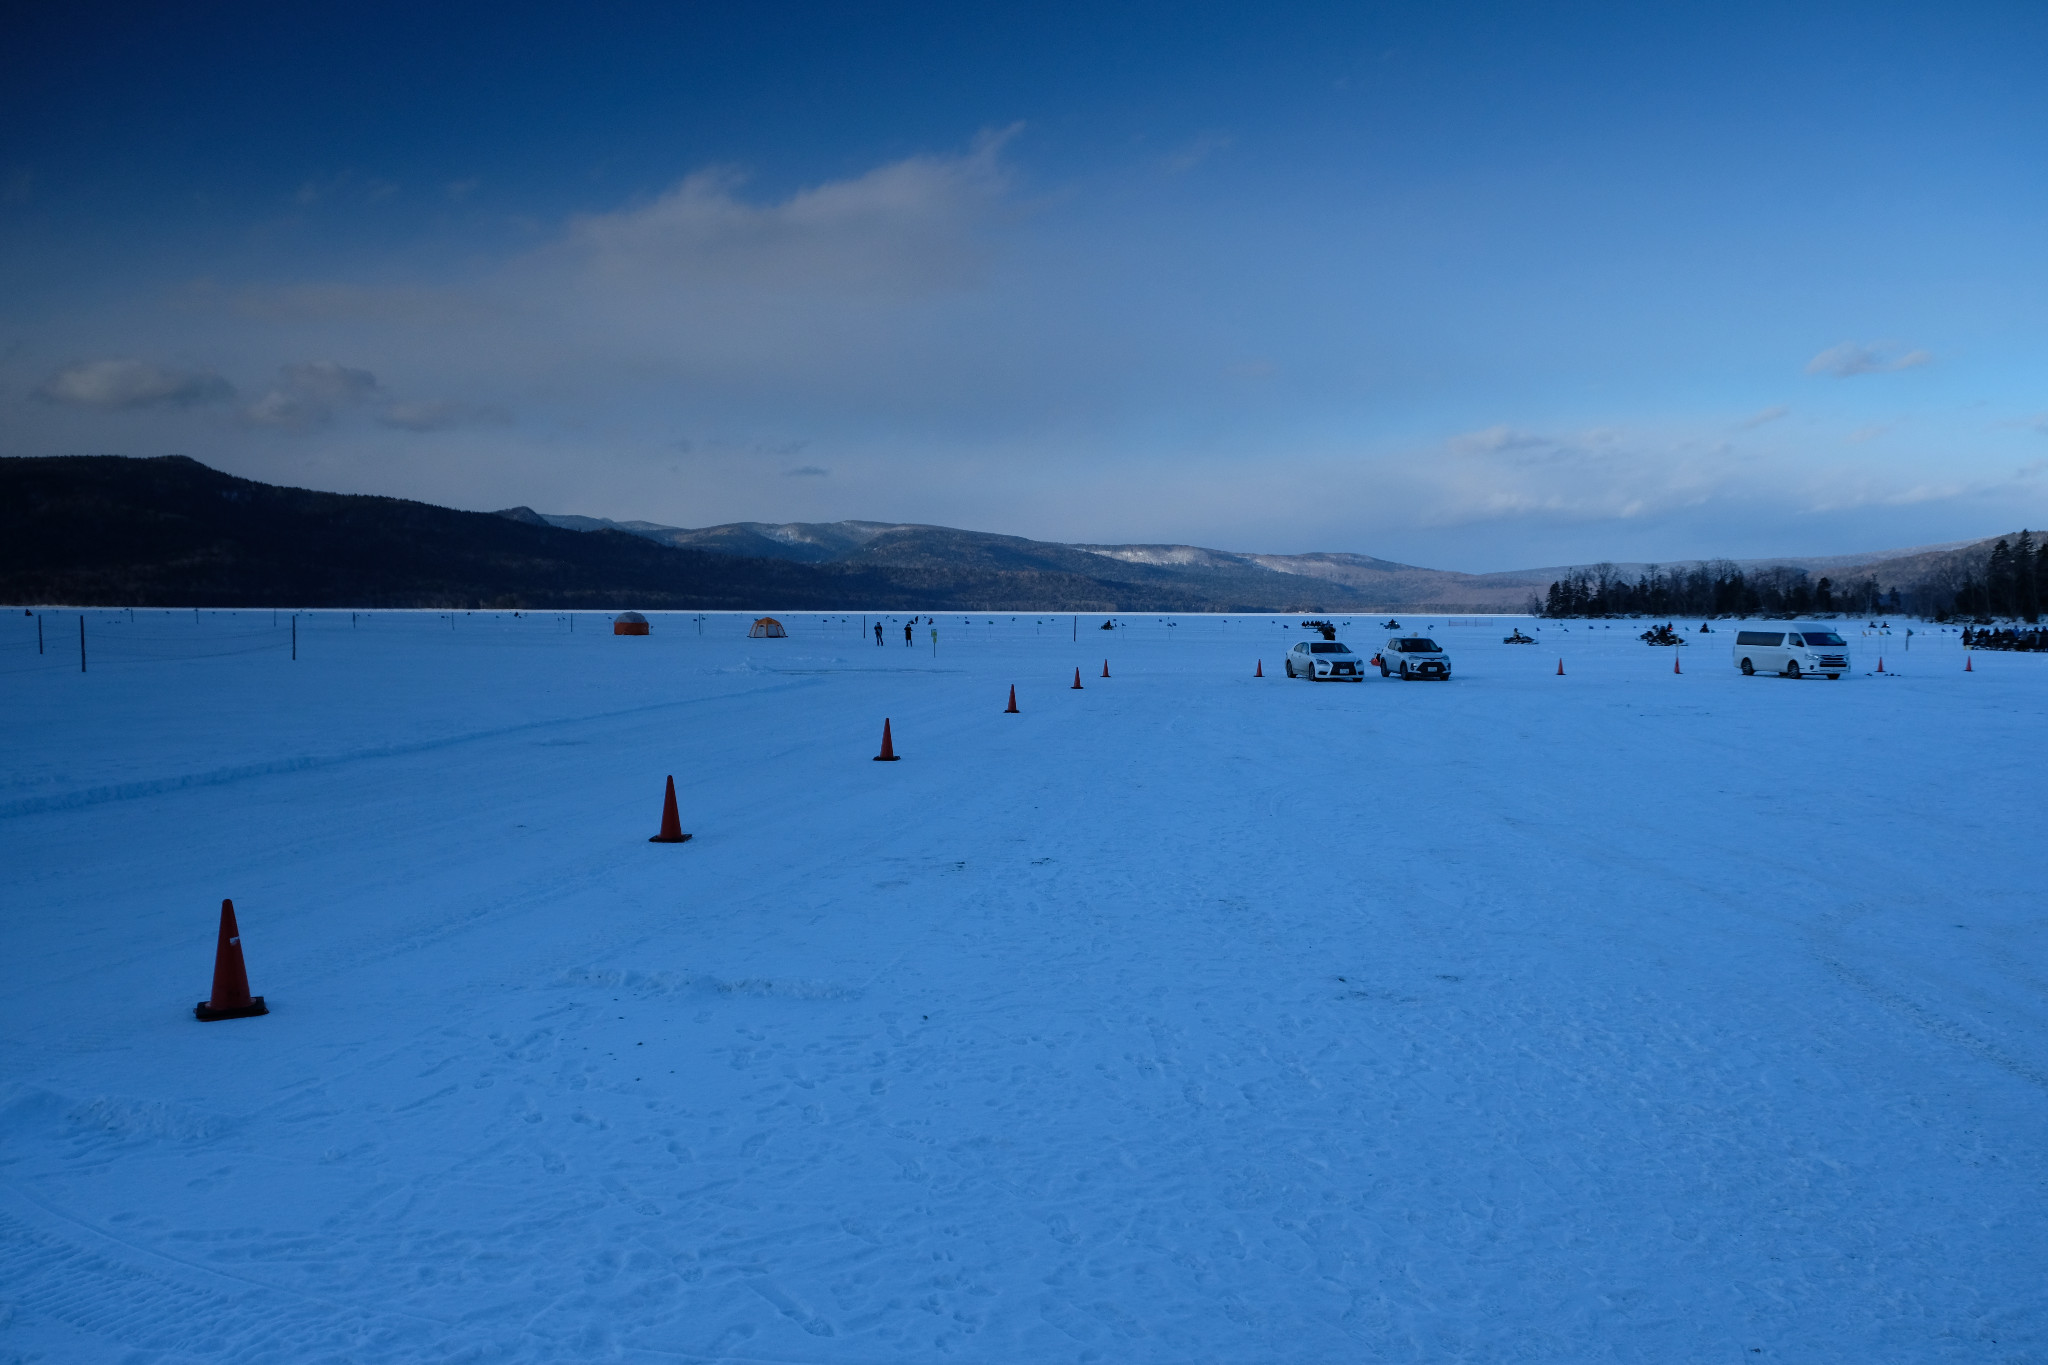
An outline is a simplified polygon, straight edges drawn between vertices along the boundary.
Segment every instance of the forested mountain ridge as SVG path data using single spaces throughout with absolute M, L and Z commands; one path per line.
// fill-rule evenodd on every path
M 1739 611 L 1880 610 L 2027 610 L 2016 563 L 2041 551 L 2019 535 L 1995 564 L 1990 543 L 1831 560 L 1579 568 L 1476 574 L 1416 567 L 1357 553 L 1274 555 L 1179 545 L 1064 544 L 937 526 L 886 522 L 738 523 L 695 529 L 510 509 L 496 513 L 461 511 L 408 500 L 280 487 L 225 474 L 185 457 L 71 456 L 0 458 L 0 599 L 18 604 L 703 609 L 1114 612 L 1518 612 L 1527 608 L 1699 615 Z

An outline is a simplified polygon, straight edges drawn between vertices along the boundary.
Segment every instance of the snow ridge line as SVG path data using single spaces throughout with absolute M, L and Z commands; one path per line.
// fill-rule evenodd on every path
M 313 755 L 234 766 L 178 776 L 109 785 L 56 795 L 24 798 L 0 804 L 0 819 L 57 811 L 75 810 L 117 801 L 146 797 L 199 787 L 229 784 L 250 778 L 321 769 L 366 760 L 407 756 L 489 739 L 564 726 L 613 719 L 725 699 L 723 694 L 716 697 L 703 697 L 545 721 L 532 722 L 407 743 L 372 747 L 324 756 Z

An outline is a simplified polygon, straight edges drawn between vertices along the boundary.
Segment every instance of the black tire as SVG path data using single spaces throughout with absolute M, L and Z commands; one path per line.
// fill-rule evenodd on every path
M 1400 675 L 1403 680 L 1412 680 L 1412 674 L 1409 665 L 1404 660 L 1400 666 Z
M 1788 667 L 1786 672 L 1786 676 L 1793 679 L 1798 679 L 1802 676 L 1799 664 L 1796 660 L 1788 662 Z
M 1830 673 L 1826 675 L 1829 680 L 1836 680 L 1840 677 L 1840 673 Z
M 1390 669 L 1382 662 L 1379 666 L 1379 671 L 1384 679 L 1390 676 Z
M 1286 676 L 1291 679 L 1297 676 L 1291 660 L 1287 660 L 1284 664 Z
M 1753 676 L 1755 672 L 1753 662 L 1747 658 L 1743 658 L 1740 663 L 1740 671 L 1745 676 Z

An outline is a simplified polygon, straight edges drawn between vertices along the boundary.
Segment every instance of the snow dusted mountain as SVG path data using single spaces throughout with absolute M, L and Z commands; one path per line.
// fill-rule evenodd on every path
M 550 514 L 537 518 L 562 529 L 623 531 L 675 547 L 742 557 L 820 564 L 914 567 L 929 574 L 952 568 L 1002 572 L 1058 572 L 1157 589 L 1172 583 L 1213 610 L 1271 609 L 1472 612 L 1521 611 L 1555 581 L 1594 565 L 1566 565 L 1479 574 L 1414 566 L 1363 554 L 1336 552 L 1285 554 L 1230 551 L 1185 544 L 1067 544 L 929 525 L 859 521 L 824 523 L 733 523 L 693 529 L 644 522 Z M 1993 542 L 1986 540 L 1822 557 L 1781 557 L 1732 561 L 1745 572 L 1780 566 L 1849 581 L 1875 575 L 1887 586 L 1909 587 L 1948 575 L 1961 563 L 1978 563 Z M 1603 566 L 1611 573 L 1632 579 L 1656 566 L 1631 562 Z M 1148 598 L 1142 592 L 1126 598 L 1129 611 Z
M 891 522 L 736 523 L 694 528 L 511 508 L 491 515 L 402 500 L 277 487 L 224 474 L 182 456 L 143 460 L 97 456 L 0 459 L 0 599 L 21 603 L 352 606 L 610 606 L 1099 612 L 1472 613 L 1522 611 L 1567 569 L 1471 574 L 1409 565 L 1357 553 L 1265 554 L 1178 544 L 1067 544 L 939 526 Z M 1875 576 L 1887 587 L 1943 584 L 1982 572 L 1987 543 L 1816 560 L 1770 560 L 1847 582 Z M 1638 566 L 1608 565 L 1629 578 Z

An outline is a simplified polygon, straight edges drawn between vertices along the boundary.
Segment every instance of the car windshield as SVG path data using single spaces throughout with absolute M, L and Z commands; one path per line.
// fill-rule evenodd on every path
M 1351 652 L 1345 644 L 1333 642 L 1331 643 L 1315 643 L 1310 646 L 1311 652 L 1317 654 L 1347 654 Z
M 1842 646 L 1846 643 L 1839 635 L 1831 631 L 1807 631 L 1803 633 L 1806 645 L 1810 647 L 1825 646 Z
M 1395 648 L 1400 652 L 1438 652 L 1438 645 L 1430 638 L 1407 638 L 1395 641 Z

